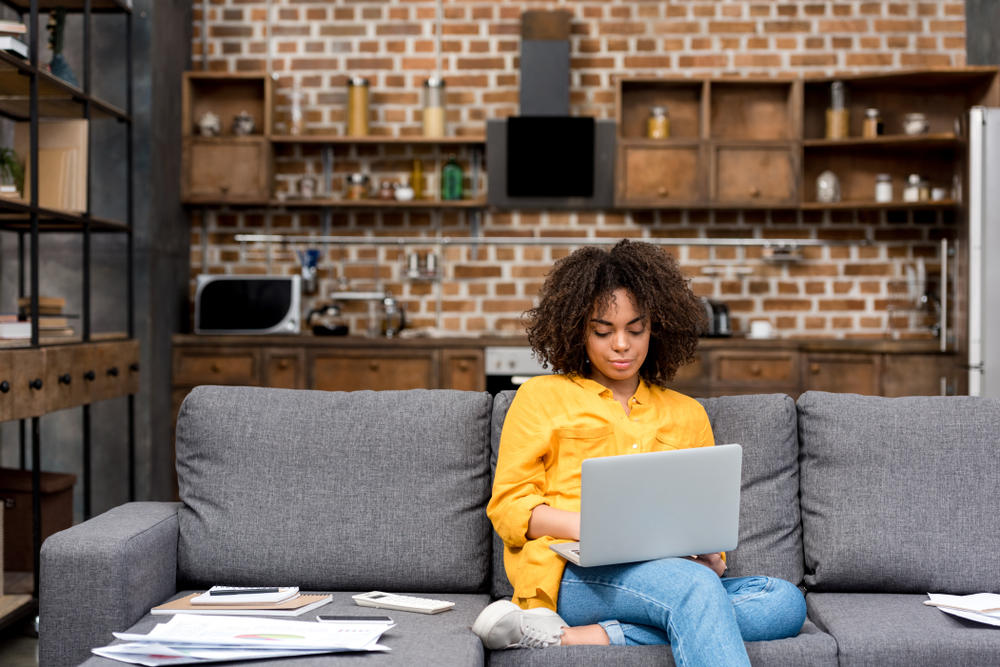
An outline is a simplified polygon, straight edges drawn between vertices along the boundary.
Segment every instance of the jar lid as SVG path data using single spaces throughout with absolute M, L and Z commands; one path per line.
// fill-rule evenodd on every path
M 369 80 L 366 78 L 358 76 L 351 76 L 348 81 L 348 86 L 362 86 L 366 87 L 369 86 Z
M 908 177 L 908 183 L 916 185 L 921 183 L 923 179 L 919 174 L 910 174 Z
M 433 76 L 426 79 L 423 83 L 424 87 L 433 88 L 441 88 L 445 87 L 445 82 L 443 78 Z
M 651 115 L 657 116 L 666 115 L 667 111 L 667 107 L 663 105 L 658 105 L 656 106 L 651 106 L 650 111 Z
M 904 115 L 904 119 L 909 120 L 925 120 L 925 114 L 921 112 L 911 112 Z
M 359 172 L 350 174 L 349 178 L 349 182 L 355 184 L 362 184 L 368 181 L 368 176 L 365 174 Z
M 873 118 L 877 118 L 879 115 L 879 110 L 876 108 L 866 108 L 865 113 L 866 117 Z
M 891 181 L 891 175 L 887 173 L 880 173 L 876 175 L 876 181 L 882 182 L 885 181 Z

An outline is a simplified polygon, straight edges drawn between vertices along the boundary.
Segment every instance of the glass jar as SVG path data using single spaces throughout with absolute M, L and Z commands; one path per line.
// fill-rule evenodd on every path
M 881 173 L 876 175 L 875 182 L 875 190 L 874 197 L 876 202 L 883 203 L 887 203 L 893 201 L 893 189 L 891 175 L 886 173 Z
M 379 199 L 388 201 L 395 200 L 395 192 L 396 184 L 388 179 L 383 179 L 381 182 L 378 193 L 378 197 Z
M 929 130 L 929 124 L 925 114 L 918 112 L 904 114 L 903 123 L 903 130 L 904 134 L 913 136 L 927 133 Z
M 441 172 L 441 200 L 446 201 L 460 200 L 463 196 L 463 172 L 461 167 L 458 163 L 455 155 L 450 155 Z
M 347 135 L 354 137 L 363 137 L 368 135 L 369 97 L 369 80 L 361 77 L 351 77 L 347 82 L 348 94 Z
M 368 176 L 362 173 L 352 173 L 348 178 L 348 183 L 346 193 L 346 198 L 350 200 L 359 200 L 367 198 L 368 194 Z
M 443 79 L 436 77 L 431 77 L 424 81 L 423 109 L 422 113 L 423 127 L 423 137 L 445 137 L 445 83 Z
M 647 119 L 646 137 L 652 139 L 667 139 L 670 135 L 670 120 L 666 106 L 652 106 Z
M 849 113 L 846 107 L 844 83 L 840 81 L 835 81 L 831 83 L 831 91 L 830 106 L 826 111 L 826 139 L 841 139 L 848 137 L 849 117 Z
M 862 128 L 862 137 L 867 138 L 874 138 L 882 134 L 883 127 L 878 108 L 866 108 Z
M 919 174 L 911 174 L 907 177 L 907 181 L 903 191 L 903 201 L 908 202 L 916 202 L 920 201 L 921 185 L 924 181 Z

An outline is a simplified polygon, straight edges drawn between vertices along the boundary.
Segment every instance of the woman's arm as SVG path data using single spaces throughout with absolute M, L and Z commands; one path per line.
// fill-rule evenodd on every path
M 527 539 L 534 539 L 545 536 L 578 541 L 580 537 L 580 513 L 554 508 L 541 503 L 532 509 L 526 534 Z

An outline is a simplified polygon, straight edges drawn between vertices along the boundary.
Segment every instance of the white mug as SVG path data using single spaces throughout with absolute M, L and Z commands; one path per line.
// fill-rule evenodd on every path
M 750 328 L 749 337 L 754 338 L 770 338 L 772 335 L 772 327 L 770 322 L 766 320 L 755 320 L 750 323 Z

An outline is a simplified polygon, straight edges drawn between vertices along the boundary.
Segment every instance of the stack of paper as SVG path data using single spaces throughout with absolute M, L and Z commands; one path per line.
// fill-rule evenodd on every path
M 938 594 L 928 594 L 930 599 L 924 602 L 925 605 L 936 606 L 943 612 L 978 622 L 996 626 L 1000 626 L 1000 594 L 988 593 L 979 593 L 965 596 Z
M 210 596 L 206 593 L 200 594 L 193 593 L 181 598 L 157 606 L 151 609 L 152 615 L 177 614 L 298 616 L 328 603 L 333 597 L 329 594 L 299 594 L 297 588 L 290 594 L 280 594 L 272 597 L 285 598 L 274 602 L 263 600 L 256 601 L 248 598 L 268 598 L 270 594 L 255 596 Z
M 113 633 L 116 638 L 125 642 L 91 650 L 97 655 L 125 662 L 151 666 L 295 656 L 350 651 L 388 651 L 388 648 L 377 643 L 382 634 L 394 625 L 385 622 L 362 623 L 354 622 L 332 623 L 221 616 L 198 618 L 180 615 L 155 627 L 147 634 Z

